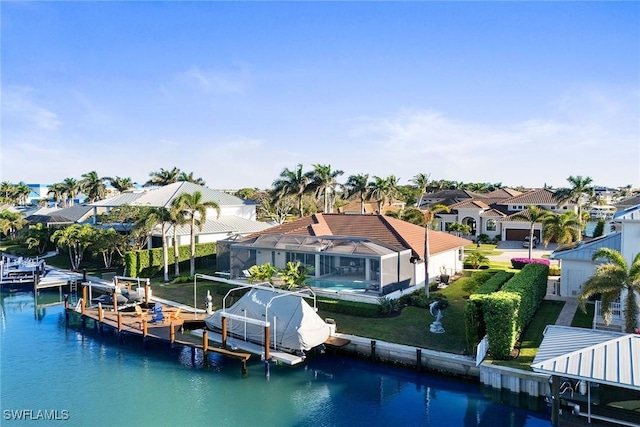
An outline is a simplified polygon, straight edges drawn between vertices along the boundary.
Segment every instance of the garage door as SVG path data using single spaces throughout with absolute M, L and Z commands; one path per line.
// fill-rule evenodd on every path
M 506 232 L 506 240 L 511 241 L 522 241 L 527 235 L 528 237 L 530 232 L 529 230 L 519 229 L 507 229 Z M 540 231 L 538 230 L 534 230 L 534 235 L 540 238 Z

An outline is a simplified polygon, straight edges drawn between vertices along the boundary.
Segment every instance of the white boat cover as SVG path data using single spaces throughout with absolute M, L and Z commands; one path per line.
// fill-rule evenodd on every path
M 239 316 L 244 316 L 256 320 L 265 321 L 265 312 L 270 323 L 270 339 L 271 347 L 290 351 L 303 350 L 309 350 L 325 342 L 330 337 L 330 326 L 321 319 L 310 305 L 299 295 L 254 288 L 249 291 L 231 307 L 226 309 L 226 312 Z M 228 318 L 227 323 L 227 332 L 237 337 L 260 344 L 264 344 L 264 327 L 259 325 L 244 322 L 236 318 Z M 222 310 L 218 310 L 205 320 L 207 327 L 212 330 L 220 331 L 222 327 Z

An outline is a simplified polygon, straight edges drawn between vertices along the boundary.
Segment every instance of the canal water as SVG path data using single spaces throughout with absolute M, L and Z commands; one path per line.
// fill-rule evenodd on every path
M 87 426 L 293 426 L 492 426 L 532 427 L 550 425 L 548 412 L 520 408 L 492 401 L 476 383 L 438 375 L 433 375 L 327 354 L 306 361 L 304 366 L 271 365 L 270 377 L 266 379 L 264 364 L 257 358 L 249 364 L 248 376 L 242 377 L 240 362 L 212 356 L 210 368 L 205 368 L 201 356 L 192 357 L 191 350 L 171 349 L 166 345 L 152 344 L 145 351 L 140 340 L 130 337 L 121 344 L 111 332 L 101 335 L 90 327 L 83 332 L 79 326 L 65 327 L 63 306 L 49 304 L 59 298 L 57 294 L 40 294 L 37 307 L 31 292 L 13 292 L 0 294 L 1 323 L 0 358 L 1 365 L 0 426 L 34 425 Z

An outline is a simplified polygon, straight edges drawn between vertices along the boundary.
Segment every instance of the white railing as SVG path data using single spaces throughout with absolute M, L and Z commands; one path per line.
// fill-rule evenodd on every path
M 610 304 L 611 324 L 618 325 L 622 324 L 623 319 L 622 314 L 621 302 L 614 302 Z M 596 325 L 603 322 L 601 301 L 595 301 L 595 305 L 593 323 L 593 329 L 596 329 Z

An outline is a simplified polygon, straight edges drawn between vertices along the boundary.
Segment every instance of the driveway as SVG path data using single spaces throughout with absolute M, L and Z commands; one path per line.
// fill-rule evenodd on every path
M 529 248 L 522 248 L 522 242 L 518 241 L 506 241 L 502 242 L 499 242 L 496 248 L 497 251 L 502 251 L 502 255 L 493 255 L 487 256 L 490 260 L 511 262 L 509 261 L 513 258 L 528 258 L 528 254 Z M 556 248 L 557 244 L 549 244 L 546 248 L 541 245 L 532 250 L 532 258 L 543 258 L 543 255 L 549 255 Z M 557 263 L 557 261 L 551 261 L 552 265 Z

